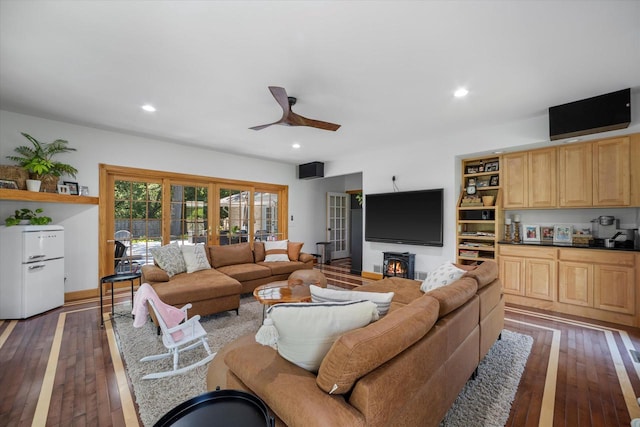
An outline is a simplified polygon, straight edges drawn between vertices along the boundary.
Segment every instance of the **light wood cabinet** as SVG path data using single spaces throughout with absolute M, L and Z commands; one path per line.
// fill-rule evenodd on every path
M 564 146 L 559 147 L 558 159 L 559 189 L 559 207 L 587 207 L 592 206 L 593 202 L 592 151 L 590 143 Z
M 560 261 L 559 264 L 558 300 L 563 303 L 589 307 L 593 307 L 593 265 L 577 262 Z
M 524 275 L 525 267 L 524 259 L 520 257 L 508 256 L 500 253 L 499 264 L 499 269 L 500 277 L 504 278 L 508 278 L 508 280 L 503 280 L 503 292 L 508 294 L 519 295 L 525 295 L 525 279 Z
M 511 245 L 501 245 L 499 256 L 500 277 L 509 278 L 509 280 L 503 280 L 503 292 L 511 294 L 552 301 L 556 299 L 556 275 L 555 248 L 551 247 L 542 248 Z
M 556 300 L 556 264 L 555 260 L 537 259 L 525 259 L 525 295 L 530 297 L 552 301 Z
M 555 147 L 539 150 L 503 155 L 505 188 L 502 206 L 506 209 L 531 208 L 551 208 L 557 206 L 557 168 L 556 153 L 557 149 Z
M 593 206 L 628 206 L 630 203 L 630 146 L 628 137 L 593 142 Z

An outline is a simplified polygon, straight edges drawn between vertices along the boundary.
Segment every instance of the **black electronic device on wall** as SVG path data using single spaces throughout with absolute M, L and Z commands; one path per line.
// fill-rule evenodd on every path
M 549 124 L 550 140 L 555 140 L 626 128 L 631 123 L 631 93 L 630 88 L 549 108 Z
M 314 161 L 316 162 L 312 162 L 304 164 L 300 164 L 298 167 L 298 179 L 306 179 L 319 178 L 324 177 L 324 162 Z

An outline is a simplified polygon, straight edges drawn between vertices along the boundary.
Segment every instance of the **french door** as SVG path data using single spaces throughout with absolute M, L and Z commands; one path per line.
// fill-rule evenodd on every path
M 329 258 L 344 258 L 349 256 L 349 243 L 348 238 L 349 234 L 348 221 L 349 195 L 345 193 L 340 193 L 328 192 L 326 205 L 327 207 L 327 241 L 332 242 L 332 253 Z

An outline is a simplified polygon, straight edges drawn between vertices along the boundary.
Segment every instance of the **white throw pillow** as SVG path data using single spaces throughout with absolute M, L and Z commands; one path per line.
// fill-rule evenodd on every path
M 156 264 L 167 273 L 168 276 L 171 277 L 177 274 L 187 272 L 186 264 L 179 245 L 176 243 L 172 243 L 158 248 L 149 249 L 152 255 Z
M 288 240 L 283 240 L 279 241 L 268 241 L 264 242 L 265 252 L 265 258 L 264 262 L 274 262 L 289 261 L 288 250 Z
M 394 296 L 394 292 L 381 293 L 377 292 L 351 291 L 345 290 L 338 290 L 323 288 L 314 285 L 310 285 L 310 291 L 312 299 L 312 302 L 337 302 L 350 301 L 367 300 L 375 303 L 380 317 L 386 315 L 390 307 L 390 304 Z
M 206 250 L 203 244 L 201 242 L 200 244 L 190 245 L 182 245 L 182 254 L 184 258 L 186 266 L 187 273 L 192 273 L 196 271 L 203 270 L 211 268 L 206 255 Z
M 371 301 L 351 301 L 336 303 L 289 303 L 277 304 L 267 309 L 267 315 L 272 321 L 278 333 L 277 348 L 280 355 L 287 360 L 307 370 L 315 372 L 319 369 L 321 362 L 337 338 L 345 332 L 368 325 L 372 321 L 378 318 L 377 306 Z
M 450 262 L 446 262 L 433 271 L 428 273 L 420 288 L 425 293 L 429 291 L 452 283 L 461 278 L 465 271 L 457 267 Z

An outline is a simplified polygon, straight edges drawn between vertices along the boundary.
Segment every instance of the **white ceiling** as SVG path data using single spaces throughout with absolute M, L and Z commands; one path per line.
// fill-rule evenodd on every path
M 329 160 L 386 145 L 429 141 L 434 135 L 544 116 L 548 107 L 629 87 L 636 94 L 640 86 L 640 1 L 281 1 L 0 1 L 0 108 L 10 111 L 292 163 Z M 280 85 L 299 100 L 293 111 L 307 117 L 343 125 L 337 132 L 301 127 L 272 126 L 258 132 L 247 128 L 279 120 L 282 111 L 266 87 Z M 467 86 L 470 92 L 463 100 L 451 96 L 458 86 Z M 139 108 L 151 102 L 159 111 L 150 115 Z M 44 140 L 65 135 L 40 135 Z M 295 141 L 302 146 L 297 151 L 290 147 Z

